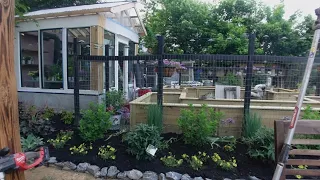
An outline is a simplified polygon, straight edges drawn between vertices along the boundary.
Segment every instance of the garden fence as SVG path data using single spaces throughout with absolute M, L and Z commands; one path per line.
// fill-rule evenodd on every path
M 257 55 L 253 55 L 254 46 L 249 42 L 249 55 L 230 55 L 208 54 L 165 54 L 163 51 L 163 39 L 159 38 L 159 53 L 155 55 L 119 56 L 85 56 L 79 55 L 75 56 L 74 67 L 74 73 L 75 85 L 74 89 L 76 118 L 79 118 L 79 90 L 95 90 L 102 93 L 109 90 L 113 87 L 117 87 L 120 91 L 126 88 L 133 89 L 134 83 L 138 89 L 147 88 L 157 93 L 157 101 L 161 106 L 163 102 L 163 91 L 169 91 L 175 87 L 212 87 L 219 84 L 224 85 L 240 86 L 241 93 L 246 113 L 249 109 L 250 105 L 250 99 L 265 99 L 276 98 L 277 93 L 280 94 L 285 91 L 280 89 L 290 89 L 291 95 L 289 99 L 289 96 L 278 97 L 280 100 L 293 100 L 298 93 L 294 90 L 298 89 L 303 77 L 307 59 L 306 57 L 279 56 Z M 319 96 L 320 92 L 320 58 L 316 57 L 312 74 L 311 75 L 307 95 L 312 96 Z M 274 91 L 273 97 L 266 97 L 266 91 L 263 92 L 263 97 L 253 88 L 260 84 L 266 84 L 269 79 Z M 166 60 L 172 60 L 183 65 L 185 69 L 175 70 L 171 71 L 165 66 Z M 195 98 L 209 98 L 214 96 L 214 93 L 207 93 Z M 123 79 L 128 78 L 129 87 L 123 87 Z M 127 73 L 123 73 L 124 65 L 127 65 L 129 69 Z M 108 54 L 109 45 L 105 45 L 106 54 Z M 118 68 L 118 72 L 116 72 L 115 64 L 119 64 Z M 118 83 L 114 80 L 117 76 L 119 77 Z

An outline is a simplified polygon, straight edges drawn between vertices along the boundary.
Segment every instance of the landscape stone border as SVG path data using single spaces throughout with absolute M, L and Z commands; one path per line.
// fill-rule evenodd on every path
M 115 166 L 105 167 L 99 168 L 101 167 L 84 162 L 77 165 L 69 161 L 65 162 L 58 162 L 56 157 L 50 157 L 50 160 L 48 161 L 49 165 L 57 167 L 62 170 L 72 171 L 91 174 L 91 175 L 100 180 L 103 180 L 103 178 L 126 180 L 141 180 L 139 179 L 146 180 L 215 180 L 207 178 L 200 177 L 196 177 L 192 178 L 187 174 L 182 174 L 175 172 L 171 171 L 171 172 L 157 174 L 157 173 L 151 171 L 147 171 L 143 173 L 137 169 L 133 169 L 129 171 L 120 172 Z M 246 179 L 234 179 L 237 180 L 262 180 L 254 176 L 250 176 Z M 224 180 L 233 180 L 228 178 L 224 178 Z

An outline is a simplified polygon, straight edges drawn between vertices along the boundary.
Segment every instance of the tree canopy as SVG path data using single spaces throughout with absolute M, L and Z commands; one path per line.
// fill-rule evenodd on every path
M 222 0 L 219 4 L 215 5 L 194 0 L 150 0 L 146 5 L 146 13 L 145 22 L 148 35 L 142 39 L 146 47 L 153 51 L 156 50 L 157 43 L 155 37 L 157 33 L 165 36 L 166 48 L 166 52 L 183 53 L 202 53 L 225 54 L 247 54 L 248 39 L 246 37 L 247 33 L 255 32 L 257 37 L 256 44 L 256 54 L 304 56 L 308 52 L 312 39 L 313 29 L 312 31 L 314 21 L 311 16 L 306 16 L 302 22 L 298 23 L 297 18 L 302 16 L 299 12 L 294 13 L 289 19 L 284 19 L 284 4 L 280 4 L 274 7 L 269 7 L 256 0 Z

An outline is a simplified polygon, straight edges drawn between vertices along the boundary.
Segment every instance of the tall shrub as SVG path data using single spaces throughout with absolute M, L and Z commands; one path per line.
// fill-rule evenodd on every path
M 80 126 L 79 128 L 80 132 L 80 136 L 86 141 L 92 142 L 93 141 L 103 138 L 106 131 L 110 128 L 112 124 L 110 120 L 111 116 L 109 112 L 106 112 L 105 105 L 103 104 L 95 104 L 91 103 L 89 109 L 82 112 L 82 117 L 80 121 Z
M 187 144 L 196 145 L 203 145 L 208 142 L 208 137 L 212 136 L 216 134 L 217 128 L 221 119 L 223 114 L 220 112 L 216 112 L 213 108 L 209 108 L 205 105 L 201 105 L 203 106 L 198 110 L 197 110 L 191 105 L 189 105 L 189 109 L 183 109 L 181 113 L 181 115 L 178 121 L 178 124 L 183 134 L 183 138 L 185 143 Z
M 161 106 L 160 106 L 156 104 L 152 104 L 148 106 L 148 110 L 147 119 L 148 125 L 152 126 L 152 125 L 157 127 L 160 131 L 161 133 L 162 129 L 162 110 Z

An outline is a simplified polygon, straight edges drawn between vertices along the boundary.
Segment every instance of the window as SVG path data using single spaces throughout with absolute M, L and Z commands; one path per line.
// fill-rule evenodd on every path
M 62 29 L 53 29 L 51 30 L 42 30 L 41 33 L 41 54 L 42 60 L 41 64 L 42 70 L 42 88 L 45 89 L 63 89 L 63 79 L 62 58 Z
M 34 31 L 30 32 L 24 32 L 20 33 L 20 65 L 21 81 L 21 85 L 22 87 L 26 87 L 39 88 L 40 83 L 39 80 L 39 56 L 38 35 L 38 31 Z
M 74 46 L 73 41 L 74 43 L 74 38 L 77 38 L 79 46 L 80 46 L 78 54 L 83 55 L 90 55 L 90 27 L 86 27 L 82 28 L 76 28 L 68 29 L 67 32 L 67 37 L 68 59 L 68 70 L 67 74 L 68 78 L 68 88 L 73 90 L 74 86 L 74 63 L 73 59 L 74 53 Z M 79 73 L 79 79 L 80 89 L 85 90 L 89 90 L 90 88 L 90 62 L 88 61 L 80 61 L 79 64 L 80 64 Z

